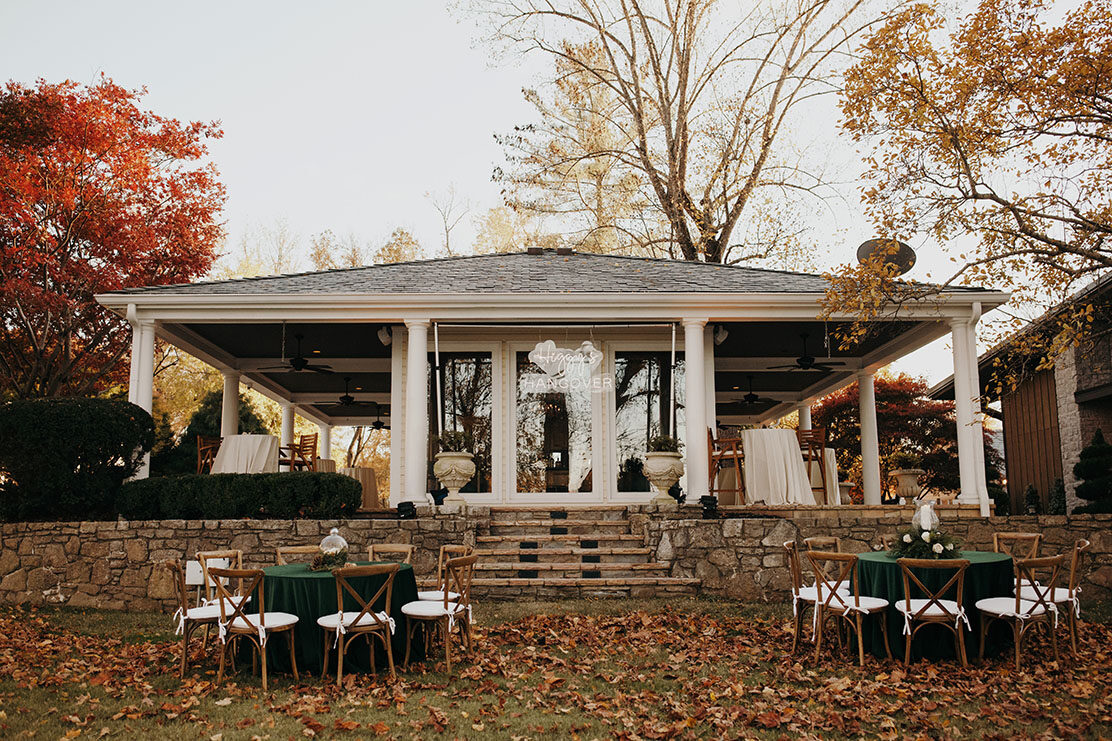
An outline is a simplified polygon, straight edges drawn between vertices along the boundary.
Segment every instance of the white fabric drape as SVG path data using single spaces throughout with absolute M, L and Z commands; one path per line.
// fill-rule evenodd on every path
M 212 473 L 262 473 L 278 471 L 279 439 L 273 435 L 242 434 L 224 437 L 213 463 Z
M 744 454 L 744 477 L 747 501 L 751 503 L 761 502 L 771 505 L 797 504 L 814 506 L 815 502 L 795 431 L 790 429 L 754 429 L 742 431 Z

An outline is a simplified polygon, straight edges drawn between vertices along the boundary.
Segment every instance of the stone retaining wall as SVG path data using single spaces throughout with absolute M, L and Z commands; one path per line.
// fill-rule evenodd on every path
M 193 558 L 196 551 L 235 547 L 244 551 L 246 566 L 272 565 L 275 547 L 319 542 L 331 527 L 340 527 L 354 554 L 364 551 L 370 542 L 411 542 L 418 547 L 414 566 L 419 578 L 433 573 L 439 546 L 446 543 L 475 543 L 475 536 L 489 533 L 490 510 L 474 507 L 465 514 L 445 514 L 422 508 L 415 520 L 292 521 L 254 520 L 157 521 L 60 523 L 7 523 L 0 525 L 0 603 L 64 604 L 74 607 L 151 610 L 169 607 L 173 589 L 164 571 L 154 565 L 167 558 Z M 907 511 L 897 510 L 884 517 L 860 517 L 851 512 L 808 517 L 804 510 L 791 517 L 743 517 L 715 520 L 695 519 L 689 510 L 659 512 L 649 507 L 630 507 L 631 532 L 642 535 L 658 560 L 671 565 L 670 575 L 701 578 L 702 593 L 746 600 L 784 601 L 789 587 L 781 543 L 818 534 L 840 536 L 847 551 L 871 550 L 880 533 L 895 532 L 907 522 Z M 1079 536 L 1092 540 L 1093 547 L 1085 566 L 1083 600 L 1112 599 L 1112 514 L 944 520 L 949 531 L 973 548 L 989 550 L 994 530 L 1043 532 L 1046 553 L 1067 551 Z

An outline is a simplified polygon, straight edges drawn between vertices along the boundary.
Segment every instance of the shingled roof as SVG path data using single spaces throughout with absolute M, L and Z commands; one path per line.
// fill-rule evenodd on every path
M 536 255 L 526 252 L 455 257 L 286 275 L 126 289 L 117 294 L 218 295 L 251 295 L 420 293 L 499 294 L 528 293 L 825 293 L 829 283 L 823 277 L 811 274 L 686 261 L 545 250 Z

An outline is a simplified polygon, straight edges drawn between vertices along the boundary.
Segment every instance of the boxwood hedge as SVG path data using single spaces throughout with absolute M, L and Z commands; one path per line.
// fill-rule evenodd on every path
M 286 473 L 189 475 L 148 478 L 127 482 L 121 488 L 116 501 L 118 515 L 131 520 L 164 519 L 215 519 L 238 518 L 279 519 L 333 519 L 351 516 L 361 503 L 361 485 L 352 478 L 335 473 L 290 472 Z

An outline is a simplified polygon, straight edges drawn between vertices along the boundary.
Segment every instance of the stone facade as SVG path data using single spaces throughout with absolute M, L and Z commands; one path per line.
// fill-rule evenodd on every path
M 1075 395 L 1112 384 L 1112 334 L 1105 334 L 1095 339 L 1094 344 L 1071 349 L 1056 360 L 1054 370 L 1063 476 L 1067 497 L 1067 511 L 1086 503 L 1075 495 L 1079 482 L 1073 473 L 1073 467 L 1079 461 L 1081 450 L 1091 442 L 1096 430 L 1101 429 L 1107 438 L 1112 438 L 1112 398 L 1103 398 L 1081 402 L 1077 401 Z
M 439 546 L 446 543 L 474 543 L 476 536 L 490 532 L 490 509 L 473 507 L 463 514 L 442 514 L 423 509 L 415 520 L 289 521 L 261 520 L 135 521 L 64 523 L 7 523 L 0 526 L 0 602 L 143 610 L 172 608 L 172 586 L 165 571 L 154 566 L 164 559 L 193 558 L 196 551 L 233 547 L 243 550 L 247 567 L 273 564 L 275 547 L 318 542 L 333 527 L 339 527 L 354 553 L 363 552 L 369 543 L 394 542 L 413 543 L 418 547 L 414 565 L 419 580 L 433 574 Z M 743 600 L 784 601 L 790 587 L 782 549 L 783 541 L 818 535 L 838 535 L 849 551 L 871 550 L 881 533 L 895 532 L 909 521 L 906 507 L 876 516 L 864 516 L 850 508 L 799 509 L 791 517 L 751 515 L 712 520 L 698 519 L 694 507 L 662 512 L 650 507 L 631 507 L 627 513 L 631 528 L 655 554 L 655 560 L 670 564 L 671 576 L 700 578 L 702 593 Z M 1046 553 L 1067 552 L 1078 537 L 1088 538 L 1094 546 L 1085 564 L 1083 599 L 1089 601 L 1112 599 L 1112 515 L 992 517 L 987 520 L 942 514 L 946 528 L 972 548 L 990 550 L 993 531 L 1043 532 Z

